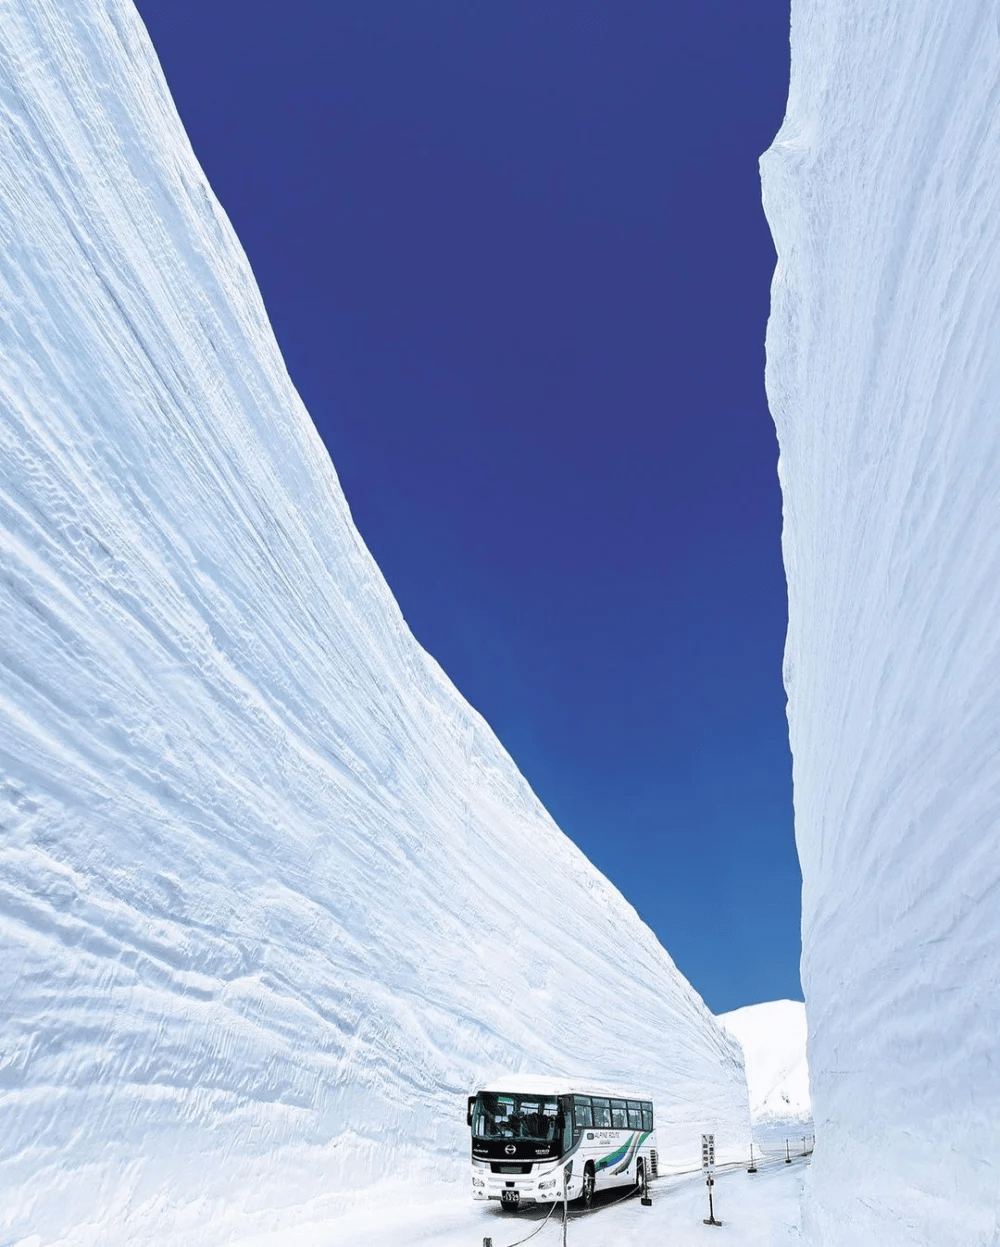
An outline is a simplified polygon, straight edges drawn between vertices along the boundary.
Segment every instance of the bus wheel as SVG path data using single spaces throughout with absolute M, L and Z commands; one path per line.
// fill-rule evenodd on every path
M 640 1157 L 637 1161 L 636 1174 L 636 1182 L 637 1192 L 641 1198 L 646 1198 L 647 1194 L 647 1184 L 644 1159 Z
M 591 1162 L 588 1162 L 584 1171 L 582 1193 L 582 1203 L 585 1208 L 589 1208 L 593 1202 L 596 1181 L 594 1168 Z

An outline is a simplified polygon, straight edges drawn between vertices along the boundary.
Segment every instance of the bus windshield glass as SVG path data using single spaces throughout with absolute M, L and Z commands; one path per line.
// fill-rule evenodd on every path
M 524 1140 L 540 1142 L 554 1141 L 559 1135 L 559 1111 L 557 1098 L 502 1093 L 480 1092 L 473 1111 L 472 1131 L 474 1138 Z

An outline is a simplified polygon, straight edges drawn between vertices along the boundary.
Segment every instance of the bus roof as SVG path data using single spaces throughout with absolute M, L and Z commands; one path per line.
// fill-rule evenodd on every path
M 577 1095 L 652 1102 L 652 1097 L 647 1093 L 596 1082 L 586 1082 L 580 1079 L 563 1079 L 544 1076 L 511 1074 L 493 1078 L 475 1087 L 474 1091 L 528 1095 Z

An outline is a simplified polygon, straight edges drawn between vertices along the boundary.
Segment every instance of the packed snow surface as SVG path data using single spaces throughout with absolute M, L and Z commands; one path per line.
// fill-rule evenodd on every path
M 566 1237 L 569 1247 L 703 1247 L 717 1238 L 728 1247 L 790 1247 L 803 1243 L 799 1228 L 802 1185 L 810 1162 L 798 1155 L 786 1167 L 783 1151 L 759 1160 L 756 1174 L 750 1175 L 743 1164 L 715 1172 L 714 1211 L 723 1228 L 708 1230 L 703 1223 L 708 1214 L 707 1191 L 702 1172 L 660 1179 L 650 1185 L 652 1207 L 643 1207 L 633 1191 L 599 1193 L 590 1213 L 571 1203 Z M 478 1247 L 488 1237 L 495 1247 L 509 1247 L 535 1232 L 531 1247 L 561 1247 L 563 1206 L 504 1213 L 495 1203 L 488 1206 L 411 1190 L 395 1202 L 356 1209 L 333 1226 L 318 1221 L 297 1231 L 293 1247 L 461 1247 Z M 288 1239 L 279 1232 L 260 1234 L 239 1242 L 238 1247 L 289 1247 Z
M 807 1187 L 803 1231 L 817 1247 L 864 1243 L 971 1247 L 998 1242 L 997 1205 L 1000 1182 L 1000 992 L 1000 418 L 1000 38 L 993 0 L 913 0 L 906 4 L 848 0 L 792 0 L 792 83 L 785 123 L 763 162 L 765 204 L 778 251 L 768 343 L 768 390 L 780 443 L 790 621 L 785 668 L 793 758 L 796 831 L 803 874 L 803 982 L 809 1019 L 809 1064 L 818 1147 Z
M 796 1001 L 780 1000 L 747 1006 L 718 1016 L 718 1020 L 726 1031 L 739 1042 L 744 1054 L 751 1119 L 756 1137 L 767 1128 L 811 1122 L 811 1112 L 806 1046 L 807 1030 L 804 1003 Z
M 0 1120 L 0 1238 L 7 1242 L 206 1244 L 333 1214 L 373 1180 L 469 1182 L 465 1093 L 496 1067 L 633 1085 L 655 1099 L 665 1165 L 694 1157 L 702 1130 L 715 1130 L 723 1153 L 743 1150 L 749 1129 L 742 1058 L 637 914 L 557 829 L 490 730 L 415 641 L 354 527 L 331 464 L 287 376 L 246 259 L 189 149 L 137 12 L 125 0 L 7 0 L 0 44 L 0 656 Z

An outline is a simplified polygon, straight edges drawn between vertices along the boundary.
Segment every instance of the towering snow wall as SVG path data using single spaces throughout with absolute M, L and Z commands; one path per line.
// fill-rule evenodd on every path
M 780 441 L 790 619 L 786 656 L 797 834 L 803 873 L 803 977 L 809 1021 L 809 1059 L 818 1142 L 804 1217 L 810 1242 L 836 1247 L 849 1243 L 960 1245 L 995 1243 L 1000 1150 L 1000 999 L 1000 287 L 1000 51 L 995 4 L 980 0 L 872 4 L 869 0 L 792 0 L 792 84 L 786 120 L 763 164 L 764 196 L 779 255 L 768 336 L 768 390 Z
M 0 36 L 0 1012 L 0 1236 L 5 1241 L 212 1243 L 240 1231 L 331 1211 L 341 1193 L 385 1174 L 467 1178 L 466 1091 L 498 1065 L 638 1084 L 656 1096 L 663 1155 L 692 1157 L 701 1129 L 713 1126 L 728 1148 L 743 1146 L 749 1130 L 742 1059 L 634 910 L 558 831 L 489 729 L 415 642 L 353 525 L 331 464 L 288 379 L 245 258 L 191 153 L 139 19 L 126 0 L 7 0 Z

